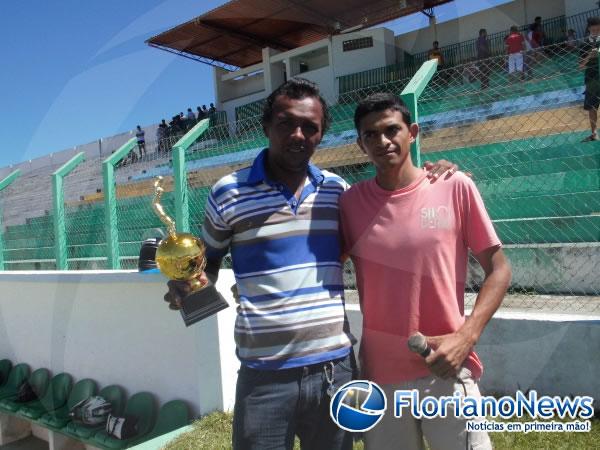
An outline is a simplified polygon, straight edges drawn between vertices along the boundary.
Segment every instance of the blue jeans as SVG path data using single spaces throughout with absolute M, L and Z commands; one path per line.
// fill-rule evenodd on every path
M 351 450 L 353 443 L 352 435 L 339 428 L 331 419 L 329 414 L 330 398 L 326 391 L 329 386 L 327 377 L 331 378 L 331 364 L 327 362 L 297 368 L 278 370 L 258 370 L 242 365 L 238 373 L 233 425 L 233 450 L 247 450 L 292 449 L 295 435 L 299 436 L 302 450 Z M 352 379 L 356 372 L 356 364 L 352 351 L 347 357 L 333 361 L 334 385 L 335 390 Z

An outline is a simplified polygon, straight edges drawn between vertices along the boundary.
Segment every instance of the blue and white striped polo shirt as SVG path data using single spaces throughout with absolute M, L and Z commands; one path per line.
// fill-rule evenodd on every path
M 252 166 L 235 172 L 220 179 L 213 187 L 207 201 L 203 233 L 208 258 L 221 258 L 230 250 L 240 298 L 235 330 L 238 358 L 247 366 L 259 369 L 282 369 L 313 364 L 346 356 L 353 340 L 345 313 L 342 269 L 338 228 L 338 198 L 347 187 L 346 181 L 336 175 L 309 164 L 308 176 L 299 202 L 286 187 L 268 179 L 265 172 L 266 149 L 257 156 Z

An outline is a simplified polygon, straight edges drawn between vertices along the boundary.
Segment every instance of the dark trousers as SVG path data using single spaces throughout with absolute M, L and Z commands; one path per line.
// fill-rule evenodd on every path
M 238 374 L 233 426 L 233 450 L 292 450 L 294 442 L 294 436 L 299 436 L 302 450 L 351 450 L 353 443 L 351 434 L 339 428 L 331 419 L 329 414 L 330 398 L 326 391 L 329 386 L 327 377 L 331 378 L 331 363 L 333 363 L 334 385 L 335 389 L 352 380 L 357 368 L 353 353 L 342 359 L 298 368 L 278 370 L 258 370 L 242 365 Z

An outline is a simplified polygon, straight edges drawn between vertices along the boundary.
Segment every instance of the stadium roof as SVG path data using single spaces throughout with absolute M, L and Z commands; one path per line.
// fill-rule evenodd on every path
M 262 61 L 262 49 L 268 47 L 281 51 L 287 51 L 323 39 L 330 35 L 377 25 L 399 17 L 427 10 L 452 0 L 245 0 L 233 0 L 213 10 L 151 38 L 146 41 L 149 45 L 209 64 L 231 69 L 253 65 Z

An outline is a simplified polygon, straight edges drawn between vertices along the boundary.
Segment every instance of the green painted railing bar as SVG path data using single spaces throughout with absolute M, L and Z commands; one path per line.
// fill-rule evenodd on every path
M 132 138 L 122 146 L 103 162 L 103 180 L 105 207 L 105 228 L 108 256 L 108 267 L 112 269 L 120 269 L 119 239 L 118 235 L 116 205 L 114 170 L 115 165 L 125 157 L 137 143 L 136 138 Z
M 189 213 L 189 204 L 188 187 L 185 168 L 185 151 L 209 128 L 209 119 L 204 119 L 198 123 L 175 144 L 172 151 L 173 157 L 173 166 L 174 188 L 176 212 L 176 223 L 177 231 L 182 232 L 190 232 Z
M 6 188 L 7 187 L 18 178 L 21 174 L 21 173 L 20 169 L 17 169 L 14 171 L 2 180 L 0 182 L 0 191 Z
M 418 99 L 437 70 L 438 61 L 436 59 L 427 61 L 423 64 L 404 89 L 400 95 L 410 112 L 413 123 L 418 123 Z M 417 167 L 421 167 L 420 146 L 420 136 L 418 135 L 416 140 L 411 145 L 411 155 L 413 162 Z
M 67 255 L 67 248 L 65 218 L 64 201 L 63 178 L 67 175 L 78 165 L 85 160 L 85 152 L 80 152 L 58 169 L 52 174 L 53 196 L 53 215 L 55 239 L 55 254 L 57 270 L 68 270 Z
M 4 262 L 4 249 L 3 226 L 2 222 L 3 212 L 4 211 L 0 210 L 0 271 L 3 271 L 5 269 Z M 20 169 L 17 169 L 0 181 L 0 192 L 7 187 L 18 178 L 21 174 Z

